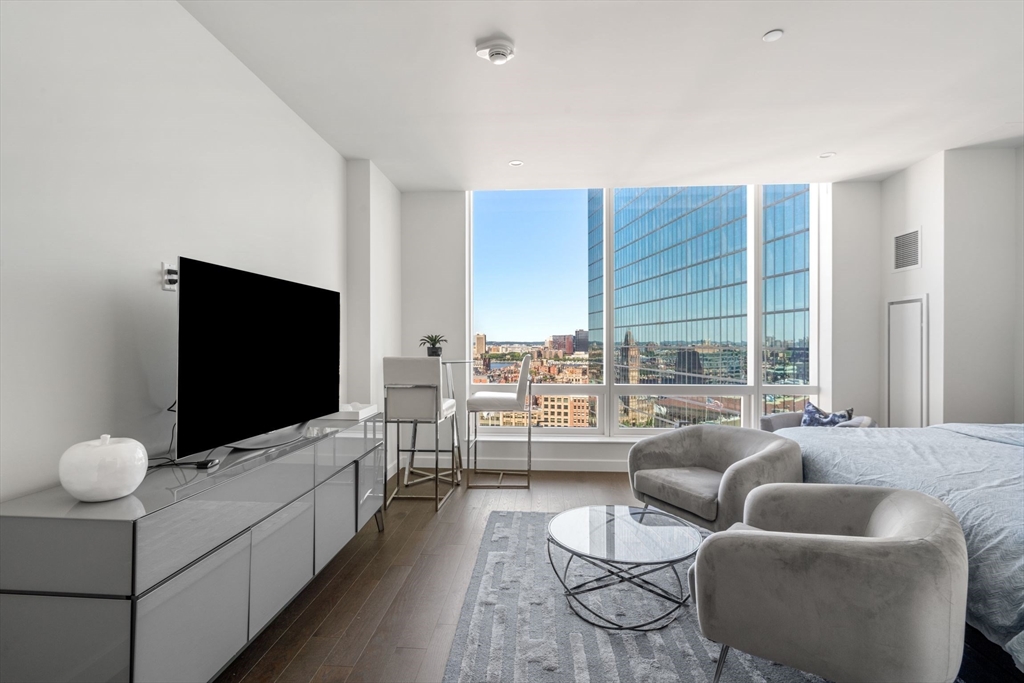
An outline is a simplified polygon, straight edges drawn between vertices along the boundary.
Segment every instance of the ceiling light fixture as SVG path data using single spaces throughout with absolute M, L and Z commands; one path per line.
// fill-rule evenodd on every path
M 517 168 L 523 166 L 524 162 L 520 160 L 512 160 L 509 162 L 509 166 Z
M 836 156 L 836 152 L 830 151 L 831 152 L 826 152 L 819 154 L 819 158 L 822 159 L 828 159 L 833 157 Z
M 481 42 L 476 45 L 476 55 L 487 60 L 496 65 L 503 65 L 515 56 L 514 45 L 511 40 L 504 38 L 496 38 Z
M 784 33 L 783 29 L 773 29 L 764 34 L 762 38 L 763 42 L 773 42 L 777 41 L 782 38 Z

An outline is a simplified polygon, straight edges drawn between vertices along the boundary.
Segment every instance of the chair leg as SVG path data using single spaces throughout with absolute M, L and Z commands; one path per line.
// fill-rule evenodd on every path
M 388 476 L 389 444 L 388 433 L 389 435 L 389 424 L 387 421 L 387 404 L 385 398 L 385 419 L 383 427 L 384 457 L 384 488 L 385 492 L 384 501 L 384 511 L 389 508 L 391 501 L 391 496 L 387 494 Z M 400 473 L 400 461 L 396 470 L 396 492 L 399 485 Z
M 723 644 L 720 651 L 716 671 L 714 676 L 713 683 L 719 683 L 724 666 L 725 661 L 729 650 L 729 646 Z
M 527 413 L 527 426 L 528 430 L 527 435 L 527 466 L 526 475 L 527 487 L 529 489 L 532 470 L 532 388 L 528 397 L 529 405 L 529 409 Z
M 451 460 L 450 481 L 451 487 L 461 485 L 461 469 L 458 465 L 461 461 L 461 447 L 457 445 L 459 436 L 457 433 L 457 422 L 454 414 L 452 417 L 452 442 Z M 456 460 L 456 449 L 458 449 L 458 464 Z
M 408 488 L 410 474 L 414 468 L 417 445 L 417 434 L 418 422 L 413 422 L 412 429 L 412 451 L 409 455 L 409 459 L 405 470 L 404 481 L 404 485 Z M 400 442 L 400 425 L 399 427 L 399 444 Z

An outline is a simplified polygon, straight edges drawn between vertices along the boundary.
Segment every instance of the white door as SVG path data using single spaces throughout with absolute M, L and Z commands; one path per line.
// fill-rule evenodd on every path
M 890 302 L 888 308 L 888 427 L 926 427 L 925 363 L 926 359 L 926 301 L 924 297 Z

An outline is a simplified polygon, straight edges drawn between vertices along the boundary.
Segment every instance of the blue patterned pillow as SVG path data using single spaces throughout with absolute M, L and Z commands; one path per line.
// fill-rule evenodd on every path
M 851 408 L 845 411 L 829 414 L 823 411 L 813 404 L 808 402 L 804 409 L 801 421 L 801 426 L 808 427 L 830 427 L 849 420 L 853 418 L 853 409 Z

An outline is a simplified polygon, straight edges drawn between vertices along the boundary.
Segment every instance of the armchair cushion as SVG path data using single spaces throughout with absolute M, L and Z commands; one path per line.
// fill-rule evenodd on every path
M 635 487 L 650 496 L 697 515 L 709 521 L 713 521 L 717 518 L 719 488 L 723 473 L 703 467 L 679 467 L 644 470 L 638 471 L 635 476 Z

